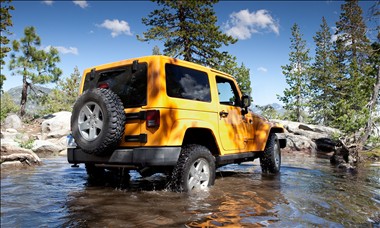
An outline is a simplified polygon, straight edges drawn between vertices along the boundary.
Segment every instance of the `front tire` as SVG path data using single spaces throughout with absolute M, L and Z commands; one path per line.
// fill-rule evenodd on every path
M 191 144 L 183 147 L 179 158 L 177 164 L 172 173 L 171 181 L 170 186 L 173 191 L 182 192 L 187 192 L 193 190 L 201 189 L 205 189 L 214 184 L 215 180 L 215 159 L 207 148 L 201 145 Z
M 268 136 L 267 144 L 263 153 L 260 157 L 260 163 L 262 170 L 263 173 L 267 173 L 276 174 L 280 172 L 281 160 L 281 154 L 279 142 L 277 137 L 275 133 L 270 133 L 269 138 Z

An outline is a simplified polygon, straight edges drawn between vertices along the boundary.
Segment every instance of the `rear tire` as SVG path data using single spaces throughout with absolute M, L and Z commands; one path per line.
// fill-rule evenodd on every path
M 280 172 L 281 160 L 281 154 L 279 142 L 277 137 L 275 133 L 270 133 L 269 138 L 268 136 L 267 144 L 264 151 L 260 157 L 260 163 L 262 170 L 263 173 L 267 173 L 276 174 Z
M 214 184 L 215 180 L 215 158 L 211 154 L 208 148 L 201 145 L 191 144 L 183 147 L 179 158 L 176 166 L 173 171 L 170 184 L 170 188 L 174 191 L 179 192 L 187 192 L 192 190 L 201 189 L 205 189 Z
M 88 175 L 88 180 L 90 184 L 99 185 L 108 184 L 122 188 L 129 186 L 130 181 L 130 177 L 129 170 L 124 168 L 109 168 L 99 167 L 94 164 L 88 163 L 85 164 L 86 171 Z
M 87 164 L 89 163 L 85 164 L 86 171 L 88 176 L 88 179 L 91 181 L 103 181 L 105 178 L 105 169 L 101 167 L 97 167 L 93 164 Z

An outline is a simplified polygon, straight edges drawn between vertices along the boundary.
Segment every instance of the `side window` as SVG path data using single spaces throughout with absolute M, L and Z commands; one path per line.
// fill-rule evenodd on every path
M 233 81 L 222 77 L 217 76 L 216 79 L 218 91 L 219 100 L 220 104 L 235 106 L 240 106 L 240 99 L 237 90 Z
M 209 81 L 207 73 L 200 71 L 184 67 L 171 64 L 165 64 L 166 78 L 166 82 L 167 94 L 171 97 L 187 99 L 207 102 L 211 102 L 211 97 Z

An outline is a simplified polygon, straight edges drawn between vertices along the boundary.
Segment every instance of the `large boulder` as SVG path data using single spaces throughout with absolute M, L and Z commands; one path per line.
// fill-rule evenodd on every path
M 4 128 L 8 128 L 17 129 L 15 130 L 21 129 L 23 125 L 22 126 L 22 122 L 19 116 L 15 114 L 10 114 L 12 115 L 7 116 L 4 121 Z
M 309 151 L 313 153 L 317 151 L 317 147 L 315 142 L 314 142 L 310 139 L 306 137 L 301 135 L 297 135 L 286 133 L 287 144 L 286 146 L 291 149 L 293 150 L 300 151 Z
M 55 155 L 57 154 L 64 149 L 66 149 L 62 145 L 54 143 L 50 141 L 44 140 L 36 140 L 33 142 L 32 151 L 38 154 L 51 155 Z
M 341 133 L 339 130 L 332 128 L 323 126 L 307 124 L 297 122 L 280 120 L 271 120 L 273 121 L 282 124 L 286 130 L 285 134 L 287 139 L 287 147 L 291 150 L 298 150 L 296 151 L 304 150 L 308 150 L 312 152 L 330 152 L 334 151 L 337 142 L 332 139 L 333 135 L 337 135 Z
M 42 122 L 41 129 L 42 127 L 42 139 L 56 138 L 60 138 L 69 134 L 70 130 L 71 112 L 64 111 L 56 113 L 55 113 L 50 116 L 52 117 Z

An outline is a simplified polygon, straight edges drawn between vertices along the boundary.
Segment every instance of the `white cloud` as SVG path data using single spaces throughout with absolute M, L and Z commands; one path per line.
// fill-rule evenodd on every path
M 81 8 L 85 8 L 88 7 L 88 2 L 83 0 L 77 0 L 72 2 L 75 3 L 73 4 L 80 6 Z
M 51 47 L 53 47 L 57 49 L 59 53 L 66 54 L 71 54 L 78 55 L 79 53 L 77 48 L 75 47 L 71 47 L 67 48 L 62 46 L 52 46 L 50 45 L 43 49 L 46 51 L 49 51 Z
M 46 0 L 41 2 L 43 2 L 43 3 L 50 6 L 53 5 L 54 1 L 50 0 Z
M 237 12 L 233 12 L 230 16 L 230 18 L 225 25 L 226 33 L 234 37 L 242 40 L 250 38 L 252 34 L 257 33 L 264 31 L 274 32 L 275 34 L 279 35 L 279 22 L 272 17 L 267 10 L 262 9 L 255 12 L 251 12 L 247 9 Z
M 336 29 L 338 28 L 334 27 L 331 27 L 332 33 L 331 37 L 331 41 L 334 42 L 337 40 L 338 36 L 339 35 L 335 35 Z
M 257 68 L 257 71 L 266 73 L 268 71 L 267 68 L 262 67 L 258 67 L 260 68 Z
M 124 34 L 132 36 L 128 22 L 121 20 L 120 22 L 118 19 L 110 20 L 106 19 L 99 27 L 101 27 L 111 30 L 111 36 L 114 37 L 124 33 Z

